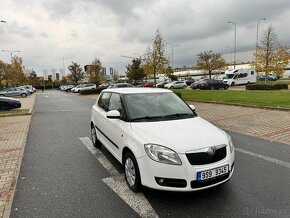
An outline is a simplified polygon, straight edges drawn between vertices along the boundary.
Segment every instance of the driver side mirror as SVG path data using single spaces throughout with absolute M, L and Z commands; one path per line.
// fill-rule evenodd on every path
M 119 119 L 120 117 L 121 116 L 119 111 L 115 110 L 110 110 L 112 111 L 107 112 L 106 117 L 110 119 Z
M 197 108 L 193 105 L 189 105 L 189 106 L 194 112 L 196 109 Z

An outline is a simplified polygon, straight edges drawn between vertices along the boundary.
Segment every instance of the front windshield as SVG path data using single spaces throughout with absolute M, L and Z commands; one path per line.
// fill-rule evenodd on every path
M 236 75 L 234 74 L 228 74 L 227 76 L 226 74 L 226 79 L 231 79 Z
M 141 121 L 148 120 L 152 121 L 156 120 L 173 119 L 180 119 L 189 118 L 195 116 L 194 112 L 176 95 L 173 93 L 138 93 L 134 94 L 128 94 L 124 96 L 124 100 L 131 121 Z

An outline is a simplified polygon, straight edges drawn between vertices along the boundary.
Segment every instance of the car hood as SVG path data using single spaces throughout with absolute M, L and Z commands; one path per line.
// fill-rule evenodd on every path
M 0 101 L 5 102 L 13 102 L 11 101 L 16 102 L 21 102 L 18 100 L 13 98 L 7 97 L 0 97 Z
M 154 122 L 132 122 L 131 125 L 132 130 L 138 135 L 144 139 L 145 143 L 152 143 L 162 145 L 172 149 L 178 153 L 183 153 L 197 149 L 223 144 L 228 144 L 227 138 L 224 132 L 207 121 L 199 117 L 194 118 Z

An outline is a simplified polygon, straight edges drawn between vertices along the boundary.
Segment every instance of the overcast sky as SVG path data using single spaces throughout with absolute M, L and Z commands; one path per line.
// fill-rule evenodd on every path
M 290 0 L 284 0 L 160 0 L 1 0 L 0 7 L 0 21 L 5 19 L 6 23 L 0 23 L 0 50 L 22 51 L 14 54 L 21 56 L 26 67 L 33 68 L 40 75 L 44 69 L 50 70 L 63 68 L 63 59 L 67 73 L 67 67 L 73 60 L 83 66 L 90 63 L 95 57 L 99 58 L 105 67 L 114 67 L 122 73 L 131 60 L 120 56 L 122 55 L 136 57 L 142 55 L 152 40 L 158 27 L 165 41 L 179 46 L 174 47 L 174 63 L 175 67 L 190 66 L 196 63 L 196 54 L 202 51 L 211 50 L 222 53 L 224 58 L 228 61 L 233 60 L 234 30 L 234 24 L 227 24 L 227 20 L 237 23 L 237 59 L 244 62 L 251 61 L 256 42 L 257 20 L 266 17 L 266 21 L 259 21 L 259 35 L 261 36 L 266 29 L 268 25 L 272 24 L 281 42 L 290 44 Z M 0 59 L 8 63 L 10 62 L 10 53 L 0 51 Z M 171 48 L 167 45 L 167 54 L 171 59 Z

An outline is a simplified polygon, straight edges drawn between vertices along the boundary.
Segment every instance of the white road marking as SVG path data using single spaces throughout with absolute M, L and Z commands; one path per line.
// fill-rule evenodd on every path
M 262 159 L 266 161 L 280 165 L 285 167 L 290 168 L 290 163 L 270 157 L 263 155 L 254 153 L 250 151 L 245 150 L 240 148 L 235 148 L 235 151 L 237 151 L 248 155 Z
M 85 137 L 80 138 L 80 140 L 97 159 L 101 164 L 112 176 L 101 180 L 105 183 L 138 214 L 142 217 L 158 217 L 157 213 L 153 209 L 149 202 L 143 194 L 144 193 L 135 193 L 130 190 L 126 183 L 124 178 L 124 174 L 120 174 L 105 156 L 99 150 L 94 147 L 89 137 Z

